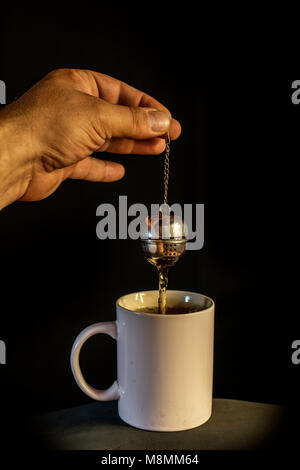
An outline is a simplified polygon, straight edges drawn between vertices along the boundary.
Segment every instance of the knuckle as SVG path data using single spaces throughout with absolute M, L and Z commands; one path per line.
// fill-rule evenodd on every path
M 50 72 L 45 76 L 48 78 L 59 78 L 68 74 L 69 73 L 69 69 L 63 68 L 58 68 L 60 69 L 55 69 Z
M 86 72 L 81 70 L 72 68 L 59 68 L 53 70 L 46 75 L 45 79 L 63 80 L 67 79 L 68 80 L 75 80 L 80 76 L 82 72 Z
M 104 183 L 105 182 L 108 180 L 109 173 L 108 162 L 105 160 L 103 160 L 103 171 L 101 179 Z
M 129 106 L 129 113 L 131 122 L 130 124 L 133 134 L 137 134 L 136 133 L 139 127 L 139 118 L 137 110 L 133 106 Z

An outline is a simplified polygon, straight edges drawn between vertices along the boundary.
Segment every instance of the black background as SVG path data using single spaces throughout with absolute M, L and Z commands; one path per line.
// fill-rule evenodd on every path
M 292 410 L 297 404 L 300 368 L 291 364 L 291 343 L 300 337 L 297 302 L 297 262 L 296 223 L 298 217 L 297 202 L 297 169 L 300 110 L 291 103 L 291 80 L 282 78 L 270 71 L 251 55 L 225 50 L 220 61 L 211 56 L 208 62 L 210 37 L 203 41 L 199 31 L 203 21 L 186 10 L 174 17 L 167 11 L 144 13 L 123 7 L 116 10 L 101 6 L 88 12 L 61 10 L 28 11 L 28 7 L 8 8 L 2 23 L 1 79 L 6 82 L 9 100 L 26 90 L 51 70 L 62 67 L 87 68 L 111 75 L 153 96 L 164 104 L 182 124 L 182 136 L 171 145 L 170 202 L 205 203 L 205 241 L 203 250 L 187 253 L 170 275 L 170 288 L 202 292 L 216 301 L 214 396 L 219 397 L 290 405 Z M 106 201 L 117 206 L 119 195 L 128 195 L 128 204 L 161 202 L 163 156 L 104 156 L 125 164 L 126 176 L 119 182 L 106 184 L 68 180 L 47 200 L 31 203 L 16 202 L 0 212 L 1 277 L 0 338 L 7 343 L 7 366 L 0 366 L 0 385 L 5 409 L 30 414 L 83 404 L 91 401 L 76 386 L 69 367 L 69 354 L 76 335 L 86 326 L 94 322 L 115 319 L 115 300 L 124 293 L 156 288 L 155 271 L 143 259 L 138 242 L 123 240 L 99 241 L 96 236 L 96 207 Z M 112 339 L 99 335 L 85 345 L 82 352 L 82 367 L 89 382 L 96 387 L 106 388 L 116 377 L 116 345 Z

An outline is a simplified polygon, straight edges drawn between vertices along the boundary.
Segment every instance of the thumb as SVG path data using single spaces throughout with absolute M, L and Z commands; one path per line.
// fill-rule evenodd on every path
M 98 117 L 97 121 L 100 125 L 99 134 L 107 139 L 114 138 L 148 139 L 165 134 L 168 130 L 170 126 L 171 118 L 166 112 L 151 108 L 127 106 L 111 104 L 103 100 L 98 100 L 100 101 L 97 112 Z

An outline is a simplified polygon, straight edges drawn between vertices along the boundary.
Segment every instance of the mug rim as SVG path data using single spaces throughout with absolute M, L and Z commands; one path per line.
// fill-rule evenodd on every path
M 212 303 L 207 307 L 203 308 L 203 309 L 196 312 L 190 312 L 178 314 L 169 314 L 171 315 L 163 314 L 152 313 L 142 312 L 138 312 L 127 308 L 121 305 L 120 304 L 121 299 L 127 296 L 132 295 L 144 293 L 157 293 L 157 290 L 149 290 L 132 292 L 121 296 L 116 300 L 116 307 L 119 307 L 133 314 L 140 316 L 150 316 L 158 318 L 175 318 L 187 316 L 195 316 L 200 314 L 206 312 L 211 309 L 214 309 L 215 303 L 212 298 L 198 292 L 189 291 L 181 290 L 176 290 L 168 289 L 167 292 L 180 293 L 199 295 L 210 301 Z

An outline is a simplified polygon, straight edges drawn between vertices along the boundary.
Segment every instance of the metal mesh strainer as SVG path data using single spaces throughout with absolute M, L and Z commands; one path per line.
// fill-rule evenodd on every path
M 157 215 L 148 217 L 146 221 L 147 227 L 147 236 L 141 240 L 143 252 L 147 260 L 158 268 L 168 268 L 173 266 L 185 252 L 187 237 L 187 230 L 186 226 L 181 218 L 173 214 L 163 214 L 161 211 L 157 217 Z

